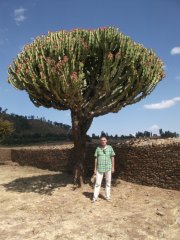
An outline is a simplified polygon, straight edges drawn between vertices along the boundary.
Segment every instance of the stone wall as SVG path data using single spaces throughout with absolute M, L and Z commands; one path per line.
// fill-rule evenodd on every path
M 7 148 L 0 148 L 0 165 L 9 164 L 12 162 L 11 159 L 11 149 Z
M 115 161 L 115 172 L 113 176 L 116 178 L 119 177 L 124 180 L 145 185 L 156 186 L 160 187 L 165 188 L 180 190 L 180 144 L 167 144 L 156 145 L 158 144 L 150 145 L 141 145 L 143 146 L 136 145 L 116 144 L 112 145 L 116 154 Z M 95 148 L 94 146 L 88 147 L 87 154 L 86 164 L 90 170 L 93 170 L 92 163 L 93 156 Z
M 68 146 L 61 147 L 60 149 L 52 148 L 44 148 L 46 149 L 40 148 L 32 148 L 12 149 L 11 152 L 11 157 L 13 162 L 16 162 L 23 166 L 25 165 L 28 166 L 35 166 L 42 169 L 47 169 L 55 171 L 70 171 L 71 173 L 71 166 L 73 157 L 72 156 L 73 152 L 73 148 L 74 147 L 66 145 Z
M 180 190 L 180 140 L 155 140 L 148 141 L 144 140 L 137 140 L 116 142 L 109 142 L 113 147 L 116 154 L 115 161 L 115 172 L 113 175 L 114 179 L 118 177 L 124 180 L 136 183 L 153 186 L 178 190 Z M 69 143 L 69 145 L 40 148 L 27 148 L 11 149 L 11 155 L 12 161 L 17 162 L 21 165 L 28 165 L 35 166 L 40 168 L 58 171 L 65 171 L 72 172 L 73 158 L 73 145 Z M 85 166 L 85 174 L 88 178 L 93 174 L 94 164 L 94 153 L 98 143 L 89 143 L 87 147 Z
M 117 155 L 116 162 L 119 163 L 116 167 L 118 173 L 121 177 L 123 179 L 131 182 L 167 188 L 180 190 L 180 146 L 174 146 L 172 145 L 167 147 L 163 146 L 161 147 L 157 146 L 135 147 L 125 147 L 115 148 Z

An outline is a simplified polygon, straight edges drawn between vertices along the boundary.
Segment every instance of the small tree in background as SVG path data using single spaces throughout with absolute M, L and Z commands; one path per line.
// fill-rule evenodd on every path
M 86 134 L 94 118 L 111 112 L 115 113 L 126 106 L 137 102 L 144 98 L 151 93 L 160 80 L 164 77 L 163 62 L 156 55 L 153 50 L 149 50 L 141 44 L 137 44 L 129 37 L 120 32 L 117 28 L 109 27 L 92 30 L 78 29 L 67 31 L 48 32 L 47 36 L 43 35 L 38 37 L 30 44 L 26 45 L 21 53 L 17 57 L 9 68 L 9 75 L 8 82 L 18 89 L 27 91 L 30 99 L 36 107 L 43 106 L 48 108 L 52 107 L 59 110 L 71 110 L 72 128 L 75 152 L 74 157 L 75 161 L 74 170 L 74 183 L 82 186 L 83 182 L 84 169 L 83 165 L 85 156 Z
M 14 131 L 13 124 L 13 123 L 7 120 L 0 119 L 0 142 L 3 142 L 4 141 L 6 137 L 10 136 L 13 132 Z

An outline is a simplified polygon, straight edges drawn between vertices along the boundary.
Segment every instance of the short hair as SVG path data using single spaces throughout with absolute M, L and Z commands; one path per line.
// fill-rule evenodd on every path
M 99 137 L 101 138 L 99 139 L 106 138 L 106 141 L 107 139 L 108 141 L 107 136 L 103 135 Z

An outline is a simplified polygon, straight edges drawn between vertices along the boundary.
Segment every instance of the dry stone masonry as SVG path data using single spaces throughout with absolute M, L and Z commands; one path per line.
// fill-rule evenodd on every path
M 176 190 L 180 190 L 180 138 L 176 138 L 172 139 L 142 139 L 124 140 L 116 142 L 109 142 L 113 147 L 116 153 L 115 162 L 115 173 L 113 174 L 113 178 L 119 178 L 128 181 L 145 185 L 154 186 Z M 35 166 L 39 168 L 60 171 L 65 171 L 72 172 L 73 158 L 73 144 L 66 144 L 60 145 L 34 147 L 11 148 L 11 160 L 22 165 L 26 165 Z M 88 143 L 86 152 L 85 171 L 85 175 L 88 179 L 93 174 L 94 164 L 94 152 L 98 144 L 98 142 Z M 8 160 L 9 163 L 10 155 L 9 151 L 4 150 L 4 153 L 7 152 Z M 3 151 L 0 149 L 1 160 Z

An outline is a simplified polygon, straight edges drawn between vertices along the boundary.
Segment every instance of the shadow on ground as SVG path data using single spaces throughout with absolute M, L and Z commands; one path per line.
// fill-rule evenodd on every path
M 91 192 L 83 192 L 83 194 L 85 197 L 90 199 L 91 201 L 93 198 L 93 191 Z M 98 199 L 99 198 L 106 200 L 106 199 L 102 193 L 99 193 Z
M 12 181 L 7 183 L 1 184 L 6 190 L 7 191 L 13 191 L 22 193 L 29 192 L 35 192 L 33 193 L 52 195 L 52 193 L 56 188 L 65 187 L 69 184 L 73 184 L 73 178 L 72 174 L 65 172 L 59 172 L 61 173 L 53 174 L 46 174 L 28 177 L 20 178 L 18 178 Z M 86 177 L 84 179 L 84 183 L 90 185 L 93 190 L 95 184 L 91 183 L 90 178 Z M 112 179 L 112 186 L 116 186 L 119 182 L 120 181 L 116 181 L 116 179 Z M 103 178 L 101 186 L 105 188 L 105 179 Z M 73 185 L 71 190 L 74 190 L 79 187 Z M 85 197 L 89 197 L 87 193 Z
M 56 174 L 50 174 L 34 176 L 30 177 L 20 178 L 14 180 L 10 182 L 5 184 L 1 184 L 1 186 L 5 187 L 7 192 L 8 191 L 25 192 L 33 192 L 37 193 L 42 194 L 52 195 L 52 191 L 57 188 L 62 187 L 66 187 L 68 183 L 69 184 L 72 184 L 72 175 L 65 173 L 60 173 Z

